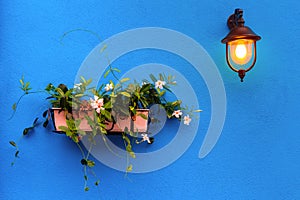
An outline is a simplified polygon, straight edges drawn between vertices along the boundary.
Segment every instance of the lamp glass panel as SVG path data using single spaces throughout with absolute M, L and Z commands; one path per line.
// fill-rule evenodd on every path
M 253 56 L 254 52 L 254 40 L 240 39 L 239 40 L 235 40 L 228 43 L 228 55 L 233 63 L 237 65 L 247 65 Z

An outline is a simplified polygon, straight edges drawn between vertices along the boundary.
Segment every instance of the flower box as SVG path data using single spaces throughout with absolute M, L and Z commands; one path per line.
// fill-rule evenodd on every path
M 149 109 L 137 109 L 136 111 L 136 115 L 132 117 L 126 116 L 117 116 L 115 120 L 115 122 L 107 122 L 106 130 L 110 133 L 115 133 L 124 132 L 126 128 L 129 130 L 136 132 L 143 133 L 147 132 L 148 128 L 148 123 Z M 66 112 L 63 110 L 59 108 L 52 108 L 51 111 L 55 132 L 60 132 L 60 133 L 64 132 L 58 127 L 63 126 L 67 126 L 66 119 Z M 81 122 L 78 128 L 84 131 L 92 131 L 92 129 L 85 118 L 85 114 L 93 118 L 93 110 L 89 110 L 87 111 L 76 111 L 72 113 L 73 118 L 76 119 L 81 119 Z

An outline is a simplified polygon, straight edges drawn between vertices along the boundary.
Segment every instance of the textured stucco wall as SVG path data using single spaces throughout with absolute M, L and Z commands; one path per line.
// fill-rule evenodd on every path
M 300 3 L 294 0 L 282 1 L 198 1 L 194 0 L 152 1 L 105 1 L 0 1 L 1 34 L 0 65 L 1 74 L 0 113 L 0 132 L 2 136 L 0 140 L 0 199 L 157 199 L 300 199 L 300 170 L 299 103 L 299 53 L 300 31 L 299 26 L 300 14 L 299 9 Z M 79 163 L 80 154 L 75 146 L 67 139 L 42 128 L 35 131 L 30 138 L 24 138 L 20 144 L 20 157 L 14 167 L 10 167 L 14 151 L 8 143 L 9 140 L 17 140 L 23 128 L 29 125 L 40 110 L 39 106 L 45 106 L 41 98 L 34 96 L 26 98 L 21 104 L 22 107 L 11 121 L 6 120 L 11 111 L 11 106 L 20 94 L 18 80 L 23 74 L 35 88 L 42 89 L 49 81 L 57 84 L 61 81 L 71 84 L 81 63 L 88 54 L 99 42 L 93 35 L 82 32 L 74 33 L 65 38 L 64 45 L 60 45 L 60 37 L 66 31 L 78 28 L 91 29 L 105 39 L 117 33 L 130 29 L 150 26 L 163 27 L 179 31 L 193 38 L 205 48 L 217 65 L 224 82 L 227 98 L 227 113 L 224 128 L 219 141 L 211 153 L 203 160 L 198 159 L 198 152 L 207 129 L 210 117 L 210 103 L 208 91 L 201 77 L 196 73 L 186 70 L 186 62 L 158 52 L 151 51 L 125 57 L 118 62 L 119 68 L 128 67 L 151 62 L 165 63 L 188 75 L 188 80 L 194 84 L 203 111 L 199 131 L 194 141 L 186 153 L 173 164 L 161 170 L 145 174 L 130 174 L 126 178 L 124 173 L 113 170 L 98 162 L 95 170 L 101 179 L 99 193 L 93 186 L 88 193 L 83 191 L 82 169 Z M 225 19 L 238 7 L 243 8 L 246 24 L 263 37 L 258 43 L 258 59 L 254 68 L 246 77 L 244 83 L 240 83 L 237 76 L 225 64 L 225 47 L 219 42 L 228 32 Z

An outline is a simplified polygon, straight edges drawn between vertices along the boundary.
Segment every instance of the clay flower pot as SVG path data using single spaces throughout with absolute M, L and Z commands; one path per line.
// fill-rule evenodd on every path
M 137 109 L 136 111 L 136 115 L 132 117 L 128 116 L 122 116 L 116 115 L 115 118 L 116 123 L 111 122 L 108 122 L 107 127 L 107 129 L 108 131 L 113 133 L 118 132 L 125 132 L 123 131 L 127 128 L 129 130 L 136 132 L 143 133 L 147 132 L 148 128 L 148 123 L 149 109 Z
M 115 116 L 115 123 L 111 122 L 107 122 L 107 126 L 106 130 L 110 133 L 114 133 L 123 132 L 126 128 L 129 130 L 136 132 L 143 133 L 147 132 L 148 128 L 148 123 L 149 109 L 137 109 L 136 115 L 132 117 L 128 116 L 118 116 L 120 115 Z M 63 126 L 67 126 L 66 121 L 66 112 L 63 110 L 59 108 L 52 108 L 52 117 L 54 125 L 55 131 L 56 132 L 64 132 L 58 127 Z M 86 111 L 76 111 L 72 113 L 72 116 L 76 119 L 81 119 L 81 122 L 79 128 L 80 129 L 84 131 L 92 131 L 92 130 L 84 116 L 87 115 L 93 118 L 93 110 L 90 110 Z

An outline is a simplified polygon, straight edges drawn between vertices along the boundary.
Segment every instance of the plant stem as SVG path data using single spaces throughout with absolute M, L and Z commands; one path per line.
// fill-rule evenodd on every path
M 109 59 L 108 58 L 109 66 L 110 70 L 115 79 L 120 83 L 120 81 L 118 77 L 117 77 L 112 69 L 112 67 Z
M 87 177 L 87 171 L 86 170 L 87 166 L 85 164 L 84 169 L 84 190 L 87 186 L 87 179 L 86 181 Z
M 83 150 L 79 143 L 76 143 L 81 152 L 83 158 L 85 158 L 85 155 Z
M 101 133 L 102 137 L 103 140 L 105 145 L 111 153 L 112 153 L 118 157 L 123 158 L 122 156 L 114 152 L 108 145 L 104 134 Z
M 40 90 L 40 91 L 31 92 L 27 92 L 21 95 L 18 100 L 15 104 L 16 105 L 14 110 L 13 111 L 12 115 L 7 119 L 8 121 L 12 119 L 14 116 L 16 112 L 18 106 L 22 98 L 26 95 L 37 93 L 46 92 L 44 90 Z
M 79 29 L 74 29 L 66 32 L 62 35 L 60 39 L 60 43 L 63 44 L 62 40 L 69 34 L 73 32 L 80 31 L 91 33 L 93 35 L 97 37 L 97 38 L 100 42 L 102 41 L 99 35 L 96 33 L 92 31 L 91 30 L 78 28 Z
M 126 171 L 125 176 L 126 178 L 128 174 L 129 160 L 130 159 L 128 154 L 130 153 L 127 152 L 127 148 L 126 148 L 127 146 L 124 138 L 123 140 L 125 149 L 126 149 Z M 123 137 L 124 135 L 125 134 L 127 133 L 122 133 Z
M 86 157 L 87 160 L 89 156 L 91 151 L 92 147 L 93 144 L 91 143 Z
M 22 139 L 24 135 L 22 135 L 18 140 L 16 144 L 17 144 L 15 148 L 16 148 L 16 151 L 15 152 L 19 151 L 19 149 L 18 145 L 21 140 Z M 11 166 L 13 166 L 15 162 L 17 157 L 15 156 L 14 155 L 14 159 L 11 163 Z

